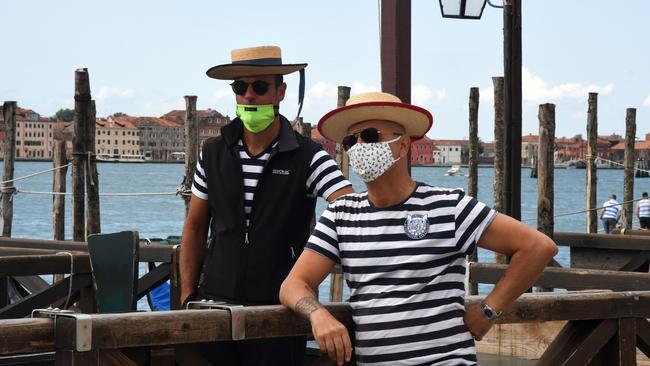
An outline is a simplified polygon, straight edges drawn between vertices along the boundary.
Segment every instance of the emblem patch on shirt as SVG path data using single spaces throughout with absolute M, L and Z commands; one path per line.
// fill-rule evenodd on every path
M 273 169 L 272 172 L 273 174 L 280 175 L 290 175 L 290 170 L 277 169 Z
M 407 236 L 412 239 L 418 240 L 423 238 L 428 232 L 429 227 L 428 218 L 427 214 L 407 214 L 407 217 L 404 223 L 404 230 Z

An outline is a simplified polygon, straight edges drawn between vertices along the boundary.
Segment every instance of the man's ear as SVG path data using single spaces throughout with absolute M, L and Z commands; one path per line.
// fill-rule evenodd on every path
M 278 86 L 276 90 L 276 94 L 278 102 L 280 102 L 284 100 L 287 85 L 283 82 L 282 84 Z
M 410 136 L 406 135 L 402 135 L 402 137 L 399 141 L 401 149 L 400 148 L 399 156 L 404 159 L 408 159 L 408 152 L 410 148 Z

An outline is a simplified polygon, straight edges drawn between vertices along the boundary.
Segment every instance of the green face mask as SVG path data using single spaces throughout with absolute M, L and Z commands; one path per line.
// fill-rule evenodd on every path
M 254 133 L 258 133 L 266 129 L 273 121 L 276 115 L 274 107 L 272 104 L 262 105 L 247 105 L 237 104 L 236 114 L 242 121 L 246 129 Z

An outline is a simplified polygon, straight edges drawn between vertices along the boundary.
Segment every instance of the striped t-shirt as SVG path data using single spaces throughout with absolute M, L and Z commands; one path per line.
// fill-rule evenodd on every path
M 639 212 L 639 217 L 648 218 L 650 218 L 650 199 L 643 199 L 638 202 Z
M 421 365 L 476 365 L 474 341 L 463 321 L 465 288 L 464 281 L 466 268 L 465 257 L 473 250 L 477 241 L 495 216 L 495 211 L 458 189 L 438 188 L 419 183 L 413 193 L 402 203 L 390 207 L 376 208 L 369 202 L 367 192 L 346 195 L 331 203 L 321 217 L 306 247 L 342 265 L 351 296 L 349 301 L 352 308 L 355 327 L 355 351 L 357 363 L 361 365 L 394 365 L 398 364 Z
M 319 196 L 325 198 L 336 191 L 351 184 L 342 174 L 334 161 L 322 148 L 313 157 L 310 165 L 309 176 L 305 184 L 307 195 L 313 197 Z M 250 155 L 241 138 L 238 143 L 239 149 L 239 155 L 242 166 L 244 190 L 244 206 L 246 217 L 246 226 L 249 227 L 250 216 L 252 209 L 255 190 L 264 167 L 278 143 L 273 143 L 264 151 L 256 156 Z M 203 200 L 208 200 L 208 193 L 205 170 L 203 168 L 202 153 L 197 164 L 192 187 L 192 193 Z
M 610 199 L 603 204 L 604 212 L 602 218 L 605 219 L 612 219 L 617 220 L 619 216 L 619 212 L 621 208 L 620 204 L 615 200 L 614 199 Z

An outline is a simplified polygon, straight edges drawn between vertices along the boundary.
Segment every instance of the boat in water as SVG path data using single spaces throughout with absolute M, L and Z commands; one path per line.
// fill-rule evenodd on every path
M 460 165 L 452 165 L 447 171 L 444 175 L 447 176 L 464 176 L 464 174 L 460 167 Z
M 123 163 L 138 162 L 145 162 L 146 160 L 144 156 L 139 154 L 98 154 L 96 157 L 97 161 L 102 162 L 119 162 Z

